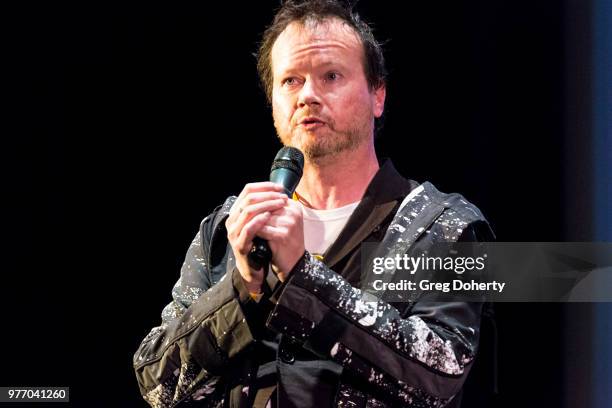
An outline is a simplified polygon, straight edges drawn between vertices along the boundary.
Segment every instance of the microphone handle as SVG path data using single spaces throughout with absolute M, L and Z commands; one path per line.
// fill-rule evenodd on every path
M 284 192 L 290 199 L 301 177 L 303 163 L 297 170 L 291 167 L 296 165 L 294 164 L 289 166 L 286 162 L 284 165 L 277 167 L 273 164 L 270 176 L 270 180 L 284 187 Z M 257 236 L 253 240 L 253 245 L 247 257 L 250 266 L 254 269 L 267 268 L 272 258 L 272 253 L 267 241 Z
M 253 245 L 248 255 L 249 264 L 252 268 L 256 269 L 265 268 L 269 263 L 272 257 L 272 253 L 267 241 L 260 237 L 256 236 L 253 240 Z

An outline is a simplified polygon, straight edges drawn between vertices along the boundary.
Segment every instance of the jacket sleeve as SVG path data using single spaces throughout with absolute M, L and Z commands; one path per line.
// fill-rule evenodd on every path
M 349 374 L 376 392 L 399 403 L 422 407 L 441 407 L 450 401 L 461 389 L 477 350 L 482 302 L 440 302 L 433 296 L 424 296 L 401 312 L 395 306 L 352 286 L 322 262 L 306 252 L 282 288 L 275 308 L 267 322 L 270 327 L 290 337 L 310 350 L 339 362 Z M 477 240 L 473 227 L 467 227 L 461 236 L 463 241 Z
M 144 339 L 135 353 L 133 363 L 141 394 L 152 407 L 172 407 L 187 399 L 201 400 L 214 407 L 223 397 L 223 374 L 229 360 L 240 353 L 254 340 L 244 316 L 233 283 L 234 277 L 230 272 L 214 285 L 208 262 L 208 251 L 210 240 L 212 215 L 203 220 L 200 230 L 188 249 L 179 279 L 172 290 L 172 301 L 162 310 L 161 325 L 152 329 Z

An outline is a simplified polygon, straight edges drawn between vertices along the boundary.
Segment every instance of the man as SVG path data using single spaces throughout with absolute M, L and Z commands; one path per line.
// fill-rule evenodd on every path
M 382 248 L 390 248 L 400 242 L 427 249 L 437 242 L 472 241 L 491 238 L 491 231 L 478 209 L 457 195 L 444 195 L 427 183 L 420 185 L 399 175 L 388 160 L 379 165 L 373 145 L 375 122 L 383 114 L 385 97 L 384 64 L 380 48 L 367 25 L 348 6 L 336 1 L 286 1 L 265 33 L 259 54 L 258 69 L 272 106 L 275 128 L 283 144 L 299 148 L 305 155 L 304 173 L 293 200 L 283 196 L 281 187 L 267 181 L 250 184 L 206 218 L 189 249 L 170 303 L 162 312 L 162 325 L 151 330 L 134 356 L 134 365 L 142 395 L 154 408 L 179 405 L 300 407 L 323 406 L 398 406 L 425 407 L 458 406 L 459 394 L 477 350 L 482 303 L 440 302 L 426 296 L 401 304 L 389 304 L 360 289 L 362 242 L 378 242 Z M 267 240 L 273 254 L 269 271 L 252 269 L 247 257 L 256 235 Z

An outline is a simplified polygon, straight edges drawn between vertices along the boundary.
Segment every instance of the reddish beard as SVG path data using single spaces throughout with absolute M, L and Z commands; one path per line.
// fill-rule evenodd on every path
M 315 162 L 328 157 L 332 157 L 342 152 L 354 150 L 364 141 L 363 130 L 359 129 L 350 129 L 344 132 L 339 132 L 335 130 L 332 123 L 326 122 L 323 126 L 312 131 L 308 131 L 298 126 L 293 126 L 291 130 L 290 134 L 279 134 L 279 138 L 284 145 L 292 146 L 301 150 L 308 161 Z

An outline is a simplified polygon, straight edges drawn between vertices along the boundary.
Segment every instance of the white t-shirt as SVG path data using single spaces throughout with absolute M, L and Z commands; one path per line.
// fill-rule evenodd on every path
M 303 215 L 305 246 L 306 250 L 312 254 L 322 256 L 325 252 L 337 238 L 360 201 L 338 208 L 326 210 L 318 210 L 306 207 L 300 202 Z

